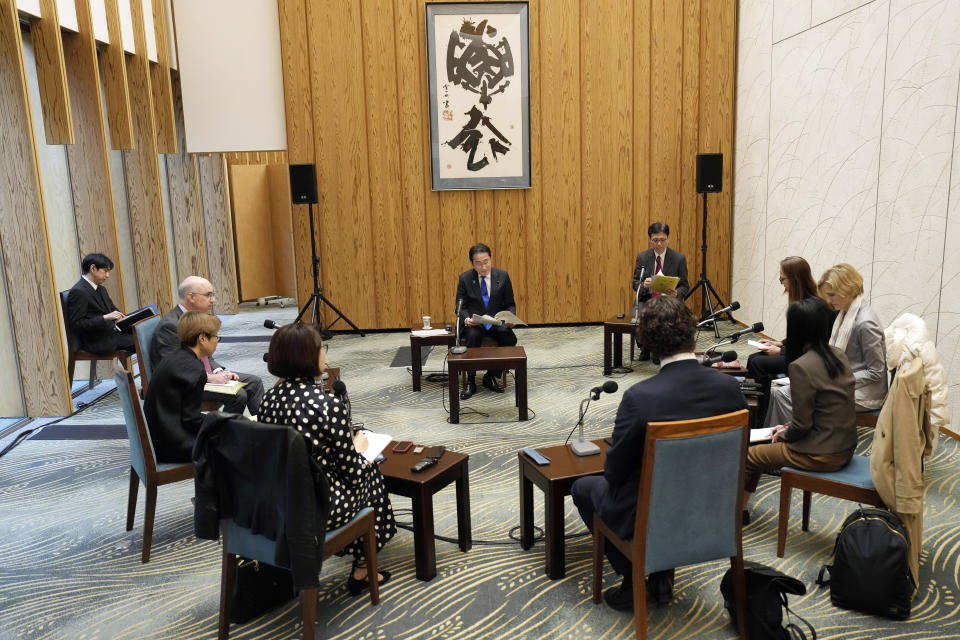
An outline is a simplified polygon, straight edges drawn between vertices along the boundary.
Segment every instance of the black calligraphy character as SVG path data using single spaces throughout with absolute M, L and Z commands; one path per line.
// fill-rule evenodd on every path
M 508 78 L 514 74 L 514 61 L 509 43 L 505 37 L 494 44 L 484 42 L 484 34 L 493 39 L 498 32 L 484 20 L 477 25 L 466 19 L 458 32 L 452 30 L 448 42 L 446 62 L 448 81 L 480 96 L 479 102 L 486 110 L 492 101 L 492 96 L 504 92 L 510 84 Z
M 466 114 L 470 118 L 458 134 L 445 144 L 454 149 L 461 147 L 464 152 L 468 154 L 467 167 L 469 171 L 478 171 L 489 165 L 489 160 L 485 155 L 476 161 L 476 153 L 480 142 L 483 136 L 477 125 L 485 126 L 496 138 L 490 138 L 489 143 L 495 161 L 498 154 L 506 154 L 510 149 L 507 145 L 513 144 L 492 123 L 489 117 L 484 115 L 475 105 Z M 503 140 L 506 146 L 496 139 Z

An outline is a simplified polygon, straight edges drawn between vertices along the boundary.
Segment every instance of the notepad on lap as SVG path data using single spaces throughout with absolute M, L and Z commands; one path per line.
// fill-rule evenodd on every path
M 221 394 L 230 395 L 236 395 L 242 387 L 246 386 L 247 383 L 241 382 L 238 380 L 232 380 L 224 384 L 209 383 L 209 382 L 204 385 L 204 391 Z

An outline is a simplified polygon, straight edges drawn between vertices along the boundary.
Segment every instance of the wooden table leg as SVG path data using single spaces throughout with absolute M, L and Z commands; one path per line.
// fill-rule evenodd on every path
M 612 357 L 612 332 L 610 328 L 605 325 L 604 328 L 604 345 L 603 368 L 603 375 L 607 376 L 611 375 L 612 371 L 611 363 Z
M 527 390 L 527 377 L 526 362 L 522 361 L 516 368 L 515 376 L 517 403 L 519 410 L 519 420 L 524 421 L 529 419 L 528 413 Z
M 432 495 L 424 486 L 412 496 L 412 502 L 414 537 L 416 577 L 421 580 L 428 581 L 436 576 L 436 562 L 434 536 L 434 519 L 432 499 Z
M 411 336 L 410 341 L 413 388 L 414 392 L 421 392 L 422 365 L 421 352 L 422 341 L 418 337 Z
M 451 365 L 448 360 L 448 388 L 450 411 L 449 422 L 452 424 L 459 424 L 460 400 L 459 383 L 459 368 Z
M 456 482 L 457 517 L 458 523 L 458 539 L 460 550 L 467 553 L 472 547 L 472 535 L 470 505 L 469 478 L 467 459 L 464 459 L 460 466 L 462 471 Z
M 525 475 L 525 462 L 520 458 L 519 463 L 520 489 L 520 540 L 521 548 L 525 550 L 530 549 L 533 545 L 533 485 L 530 479 Z
M 617 331 L 613 336 L 613 367 L 622 367 L 622 340 L 623 334 Z
M 544 525 L 546 561 L 546 573 L 550 579 L 558 579 L 565 576 L 565 551 L 564 528 L 564 497 L 562 492 L 555 490 L 551 483 L 545 494 L 545 521 Z

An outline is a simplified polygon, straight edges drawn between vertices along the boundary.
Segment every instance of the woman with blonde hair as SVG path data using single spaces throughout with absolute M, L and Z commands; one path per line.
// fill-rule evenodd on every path
M 852 367 L 856 383 L 855 403 L 857 412 L 879 409 L 883 404 L 888 387 L 884 333 L 878 318 L 864 298 L 863 278 L 854 267 L 846 263 L 841 263 L 831 267 L 824 272 L 818 283 L 821 295 L 833 309 L 839 312 L 834 321 L 830 338 L 830 344 L 844 351 Z

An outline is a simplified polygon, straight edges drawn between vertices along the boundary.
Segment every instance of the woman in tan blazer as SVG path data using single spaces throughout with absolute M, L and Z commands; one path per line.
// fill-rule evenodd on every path
M 792 401 L 791 421 L 773 427 L 771 443 L 752 446 L 747 453 L 745 490 L 750 494 L 755 490 L 761 473 L 789 466 L 812 471 L 837 471 L 851 460 L 856 443 L 856 420 L 854 406 L 854 377 L 848 360 L 843 351 L 828 344 L 832 322 L 832 313 L 820 298 L 807 298 L 792 303 L 787 312 L 786 360 L 788 364 Z

